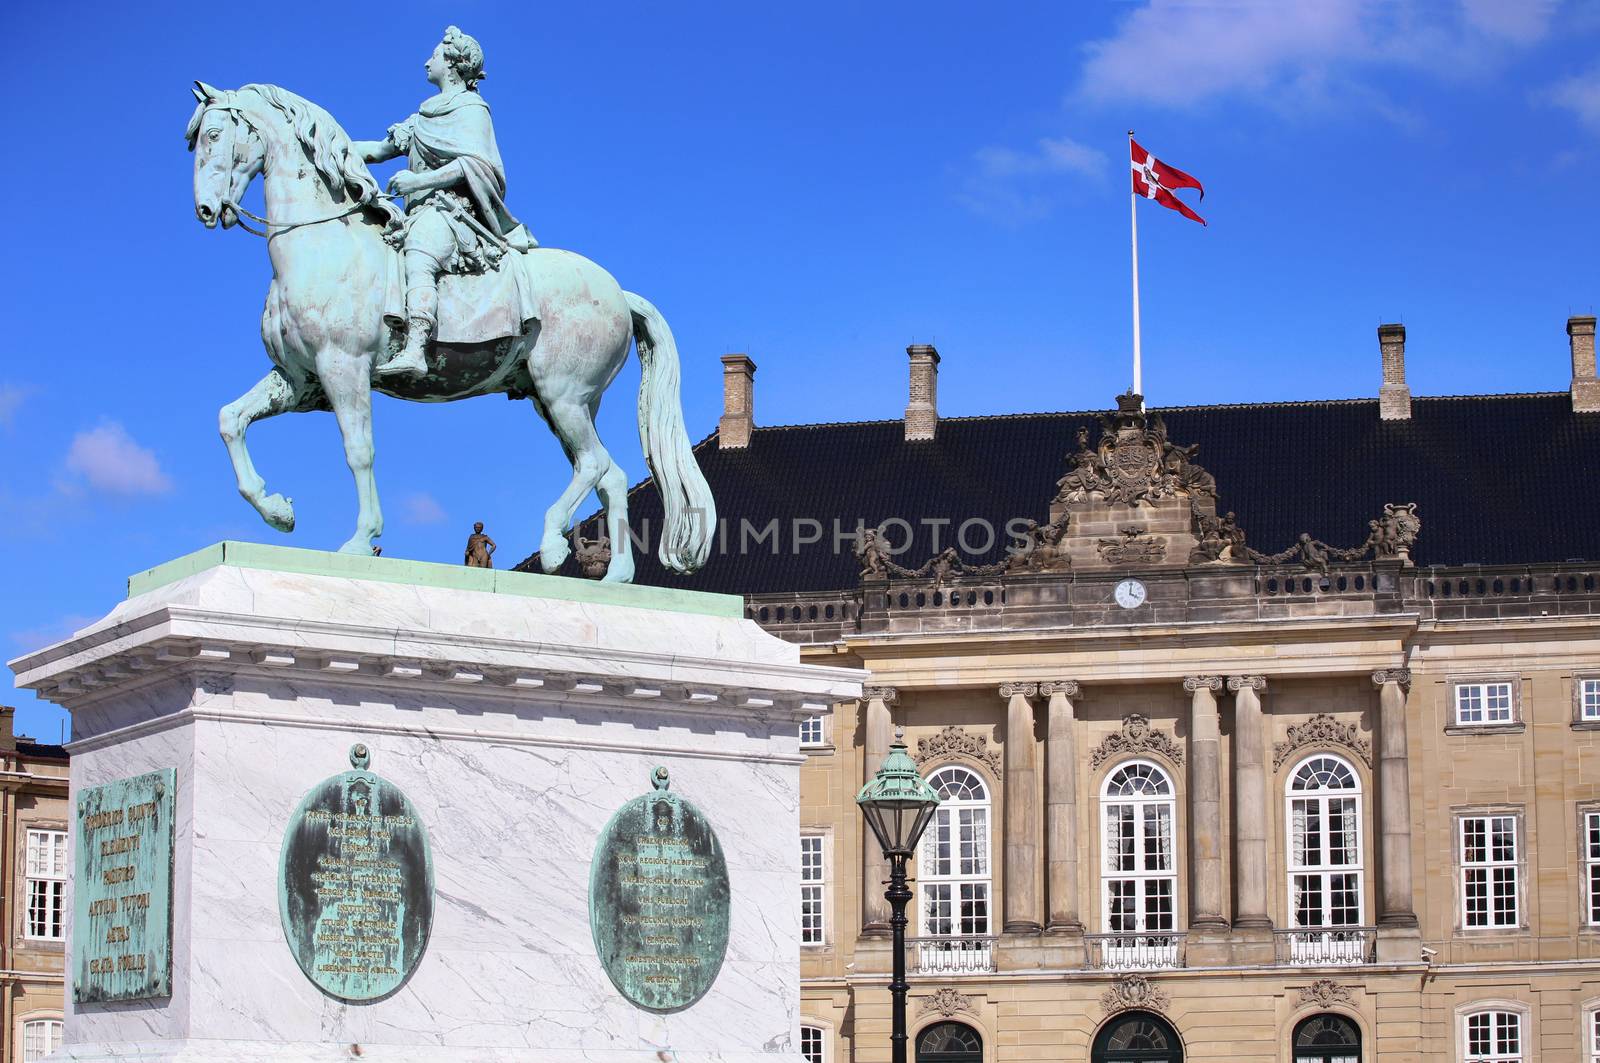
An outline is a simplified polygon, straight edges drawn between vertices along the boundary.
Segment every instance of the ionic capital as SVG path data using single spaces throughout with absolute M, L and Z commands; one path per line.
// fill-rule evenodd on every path
M 1380 688 L 1389 683 L 1396 683 L 1402 690 L 1409 691 L 1412 681 L 1412 674 L 1409 668 L 1397 668 L 1395 669 L 1382 669 L 1372 672 L 1372 680 L 1375 686 Z
M 1184 690 L 1188 693 L 1192 694 L 1203 688 L 1208 689 L 1213 693 L 1220 692 L 1225 684 L 1222 676 L 1196 676 L 1186 677 L 1183 681 Z
M 1034 682 L 1009 682 L 1000 684 L 999 691 L 1000 696 L 1008 699 L 1012 697 L 1019 696 L 1026 698 L 1034 698 L 1038 693 L 1038 684 Z
M 891 686 L 863 686 L 863 698 L 870 701 L 879 701 L 886 705 L 898 703 L 898 689 Z
M 1070 699 L 1078 699 L 1081 695 L 1081 688 L 1079 682 L 1075 680 L 1057 680 L 1039 683 L 1039 693 L 1046 696 L 1061 694 Z
M 1255 692 L 1260 692 L 1266 689 L 1267 681 L 1265 676 L 1256 675 L 1254 676 L 1233 676 L 1227 678 L 1226 683 L 1228 691 L 1236 693 L 1244 689 L 1249 689 Z

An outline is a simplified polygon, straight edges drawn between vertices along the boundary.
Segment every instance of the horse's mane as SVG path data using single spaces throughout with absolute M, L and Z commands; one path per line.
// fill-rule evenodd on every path
M 286 89 L 271 84 L 246 84 L 236 91 L 254 93 L 286 118 L 295 136 L 335 199 L 344 194 L 359 202 L 366 202 L 387 221 L 399 221 L 401 214 L 391 201 L 381 197 L 382 191 L 362 158 L 354 151 L 351 139 L 336 120 L 322 107 Z M 199 120 L 207 105 L 202 103 L 191 120 L 186 134 L 192 149 L 198 129 Z

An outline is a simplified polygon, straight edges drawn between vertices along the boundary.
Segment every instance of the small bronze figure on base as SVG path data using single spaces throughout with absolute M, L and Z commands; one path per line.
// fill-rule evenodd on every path
M 497 547 L 494 541 L 484 533 L 484 523 L 475 521 L 473 534 L 469 536 L 465 549 L 464 564 L 469 567 L 486 568 L 493 568 L 492 556 Z

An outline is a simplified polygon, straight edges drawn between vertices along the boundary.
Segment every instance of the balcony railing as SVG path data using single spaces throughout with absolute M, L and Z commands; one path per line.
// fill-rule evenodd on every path
M 1369 927 L 1339 927 L 1335 928 L 1308 928 L 1274 931 L 1277 962 L 1282 965 L 1301 966 L 1344 966 L 1371 963 L 1375 955 L 1376 929 Z
M 1182 967 L 1184 963 L 1184 934 L 1176 932 L 1140 933 L 1085 934 L 1087 965 L 1090 969 L 1122 971 L 1138 971 L 1168 969 Z
M 906 942 L 912 974 L 960 974 L 989 973 L 994 971 L 993 944 L 998 939 L 994 936 L 964 935 L 908 938 Z

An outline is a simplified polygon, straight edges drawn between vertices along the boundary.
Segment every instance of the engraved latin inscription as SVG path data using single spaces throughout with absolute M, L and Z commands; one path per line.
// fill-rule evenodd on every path
M 615 987 L 636 1006 L 667 1013 L 689 1007 L 709 990 L 721 967 L 728 939 L 729 883 L 725 860 L 712 827 L 694 805 L 666 791 L 665 771 L 656 769 L 657 793 L 628 801 L 601 834 L 591 874 L 590 904 L 591 926 L 600 959 Z
M 409 800 L 397 786 L 373 773 L 359 769 L 330 777 L 308 793 L 288 824 L 281 860 L 280 912 L 287 940 L 305 976 L 330 996 L 356 1003 L 381 999 L 399 989 L 421 959 L 432 927 L 433 881 L 427 831 Z M 352 763 L 364 767 L 368 756 L 364 744 L 352 751 Z
M 87 789 L 78 798 L 78 830 L 75 838 L 77 891 L 73 937 L 74 968 L 73 995 L 77 1003 L 96 1003 L 166 996 L 170 991 L 170 912 L 175 772 L 170 769 Z

